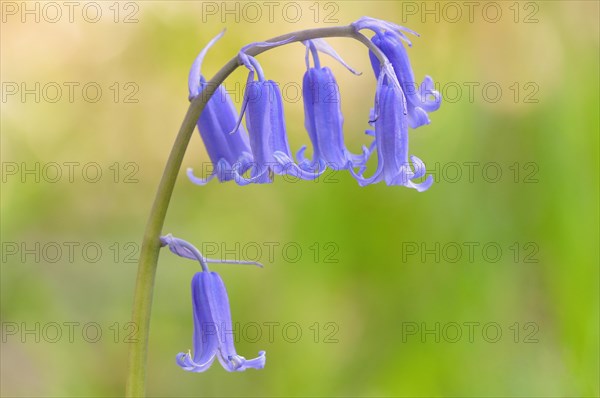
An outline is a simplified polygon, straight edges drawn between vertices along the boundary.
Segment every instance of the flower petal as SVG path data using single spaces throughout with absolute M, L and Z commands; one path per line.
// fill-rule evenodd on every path
M 241 356 L 237 355 L 234 345 L 232 324 L 228 296 L 223 281 L 217 273 L 212 272 L 206 277 L 211 279 L 208 285 L 210 290 L 209 296 L 210 306 L 213 317 L 218 329 L 219 347 L 218 356 L 219 360 L 225 369 L 229 371 L 242 371 L 250 367 L 258 369 L 263 368 L 265 363 L 265 358 L 264 353 L 256 359 L 248 360 Z
M 418 107 L 410 107 L 408 111 L 408 123 L 410 128 L 415 129 L 421 126 L 426 125 L 431 123 L 428 114 L 422 108 Z
M 233 356 L 230 356 L 226 358 L 220 353 L 217 356 L 222 366 L 227 370 L 231 372 L 235 371 L 239 372 L 244 371 L 249 368 L 257 369 L 261 369 L 265 367 L 266 359 L 266 351 L 259 351 L 259 356 L 255 358 L 247 360 L 245 357 L 237 355 Z
M 213 315 L 213 308 L 211 305 L 211 297 L 213 293 L 213 283 L 210 272 L 197 272 L 192 279 L 192 298 L 194 322 L 193 345 L 194 352 L 193 357 L 189 354 L 180 353 L 177 357 L 177 363 L 185 370 L 195 372 L 202 372 L 210 367 L 217 353 L 219 344 L 217 324 Z
M 426 179 L 426 180 L 420 183 L 415 183 L 409 180 L 405 186 L 416 189 L 419 192 L 423 192 L 427 190 L 431 187 L 433 183 L 433 179 L 432 175 L 429 175 Z
M 419 88 L 420 105 L 425 111 L 430 112 L 435 111 L 440 108 L 441 104 L 441 96 L 439 92 L 435 89 L 435 85 L 433 79 L 428 75 L 426 75 Z
M 250 153 L 249 141 L 247 133 L 243 127 L 237 125 L 238 119 L 237 111 L 230 96 L 221 84 L 206 105 L 198 120 L 197 125 L 208 154 L 212 162 L 216 165 L 220 159 L 223 159 L 230 165 L 234 164 L 244 153 Z M 224 181 L 220 177 L 219 181 Z
M 239 171 L 234 168 L 233 172 L 235 181 L 238 185 L 243 186 L 248 185 L 254 183 L 271 183 L 272 179 L 270 178 L 269 169 L 266 167 L 259 168 L 259 166 L 255 164 L 250 170 L 251 174 L 250 178 L 243 177 L 243 173 L 237 172 Z
M 212 173 L 205 179 L 195 176 L 192 168 L 187 168 L 187 175 L 189 180 L 195 184 L 201 186 L 205 185 L 210 182 L 216 175 L 219 181 L 227 181 L 233 178 L 229 176 L 231 169 L 231 167 L 228 162 L 224 159 L 219 159 Z
M 313 163 L 323 160 L 328 167 L 337 170 L 347 169 L 351 166 L 357 166 L 364 162 L 362 155 L 353 155 L 345 148 L 343 132 L 343 116 L 341 110 L 341 101 L 339 88 L 333 74 L 328 67 L 322 68 L 310 68 L 305 74 L 303 80 L 303 95 L 305 114 L 305 126 L 313 143 L 314 153 Z
M 380 160 L 378 164 L 377 168 L 375 172 L 371 177 L 365 178 L 361 175 L 364 171 L 364 167 L 361 167 L 359 172 L 360 174 L 356 173 L 351 167 L 349 170 L 352 176 L 356 179 L 360 186 L 364 186 L 372 184 L 377 183 L 383 179 L 383 173 L 384 163 Z
M 413 164 L 414 173 L 412 177 L 412 179 L 417 179 L 423 177 L 426 173 L 426 167 L 423 161 L 419 158 L 411 154 L 410 158 Z
M 326 169 L 323 167 L 319 167 L 316 171 L 311 171 L 301 167 L 294 162 L 291 157 L 284 153 L 279 151 L 275 151 L 273 155 L 276 161 L 282 166 L 283 170 L 282 174 L 286 174 L 305 180 L 313 180 L 319 177 Z M 303 163 L 307 166 L 309 164 Z
M 250 145 L 253 153 L 254 161 L 259 167 L 261 172 L 275 162 L 274 153 L 281 152 L 291 157 L 286 131 L 283 101 L 279 87 L 276 82 L 270 80 L 251 83 L 249 88 L 253 87 L 257 91 L 258 95 L 255 99 L 249 101 L 246 116 L 246 125 L 248 129 L 250 137 Z

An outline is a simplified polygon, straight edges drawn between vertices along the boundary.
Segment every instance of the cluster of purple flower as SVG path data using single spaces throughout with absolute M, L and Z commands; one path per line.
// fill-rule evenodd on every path
M 404 43 L 411 45 L 404 32 L 415 33 L 405 28 L 385 21 L 364 17 L 351 25 L 357 30 L 368 29 L 375 32 L 372 42 L 388 59 L 382 64 L 371 51 L 370 55 L 377 82 L 375 105 L 369 122 L 373 128 L 366 133 L 375 137 L 372 144 L 360 154 L 353 154 L 345 148 L 339 90 L 332 72 L 328 67 L 321 67 L 318 52 L 324 52 L 343 62 L 331 47 L 321 39 L 306 41 L 307 53 L 306 57 L 307 69 L 303 79 L 303 99 L 305 114 L 305 126 L 312 144 L 313 154 L 312 159 L 304 158 L 305 146 L 299 150 L 294 161 L 287 139 L 282 97 L 278 83 L 265 79 L 262 69 L 256 59 L 246 54 L 246 49 L 252 46 L 269 46 L 282 43 L 254 43 L 243 48 L 238 55 L 239 62 L 249 69 L 249 73 L 240 116 L 222 84 L 208 102 L 198 121 L 197 125 L 213 166 L 213 173 L 206 179 L 197 178 L 189 168 L 188 177 L 195 183 L 203 185 L 216 176 L 220 182 L 232 180 L 241 185 L 272 182 L 275 174 L 285 174 L 306 180 L 315 179 L 329 167 L 336 170 L 349 170 L 361 186 L 384 181 L 388 185 L 401 185 L 424 191 L 431 186 L 433 180 L 430 175 L 422 182 L 412 182 L 425 176 L 425 165 L 418 157 L 408 155 L 408 127 L 416 128 L 430 122 L 428 113 L 438 109 L 442 98 L 434 89 L 432 80 L 428 75 L 417 89 Z M 201 94 L 207 83 L 201 72 L 201 64 L 208 49 L 221 37 L 222 32 L 204 48 L 192 65 L 189 78 L 190 100 Z M 375 152 L 378 159 L 377 170 L 369 177 L 364 177 L 367 161 Z M 334 87 L 327 95 L 319 95 L 319 88 Z M 247 131 L 240 125 L 245 114 Z M 313 55 L 314 67 L 309 65 L 309 53 Z
M 187 176 L 195 183 L 203 185 L 216 176 L 219 181 L 233 180 L 240 185 L 272 182 L 275 174 L 288 174 L 306 180 L 315 179 L 327 169 L 348 170 L 362 186 L 383 180 L 388 185 L 401 185 L 424 191 L 432 185 L 431 175 L 421 182 L 412 181 L 425 176 L 425 165 L 418 157 L 408 155 L 408 127 L 416 128 L 430 122 L 428 113 L 439 109 L 441 97 L 433 88 L 433 81 L 428 75 L 418 88 L 414 87 L 414 78 L 403 42 L 411 45 L 404 32 L 415 33 L 407 29 L 388 22 L 365 17 L 352 24 L 355 30 L 369 29 L 375 32 L 372 42 L 384 56 L 384 63 L 371 52 L 371 62 L 377 78 L 376 98 L 370 121 L 373 129 L 366 132 L 375 138 L 369 147 L 363 147 L 363 154 L 351 154 L 345 146 L 339 93 L 335 79 L 330 69 L 320 65 L 318 51 L 327 53 L 345 64 L 333 49 L 321 39 L 306 41 L 307 52 L 306 57 L 307 69 L 303 81 L 303 95 L 306 127 L 313 147 L 312 159 L 304 158 L 305 146 L 299 150 L 294 162 L 287 139 L 281 92 L 276 82 L 265 79 L 263 71 L 256 59 L 246 53 L 247 47 L 242 48 L 237 59 L 250 71 L 239 117 L 230 97 L 222 85 L 218 87 L 199 117 L 198 128 L 214 167 L 213 173 L 206 179 L 196 178 L 190 169 Z M 194 246 L 187 242 L 168 235 L 161 238 L 161 243 L 179 256 L 198 261 L 203 269 L 192 280 L 193 317 L 194 321 L 193 352 L 177 354 L 177 364 L 185 370 L 193 372 L 202 372 L 209 368 L 216 357 L 227 371 L 242 371 L 248 368 L 263 369 L 266 360 L 265 351 L 260 351 L 257 358 L 247 360 L 236 353 L 231 335 L 232 324 L 227 293 L 219 274 L 208 270 L 208 262 L 258 263 L 235 261 L 217 261 L 204 258 Z M 202 50 L 191 68 L 189 79 L 190 101 L 201 94 L 208 84 L 201 74 L 201 63 L 208 49 L 221 37 L 222 32 Z M 375 153 L 378 159 L 377 170 L 369 177 L 364 177 L 369 157 Z M 315 92 L 314 87 L 335 87 L 334 97 L 319 95 Z M 255 43 L 250 46 L 273 46 L 281 43 Z M 245 115 L 247 132 L 240 123 Z M 315 66 L 309 63 L 310 53 Z

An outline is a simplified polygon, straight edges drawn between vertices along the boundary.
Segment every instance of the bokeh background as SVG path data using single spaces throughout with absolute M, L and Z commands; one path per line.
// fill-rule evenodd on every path
M 187 72 L 197 52 L 225 27 L 226 36 L 208 53 L 202 72 L 211 76 L 245 44 L 303 28 L 349 23 L 364 15 L 390 20 L 420 32 L 409 52 L 417 80 L 431 74 L 445 99 L 440 110 L 430 115 L 433 123 L 410 133 L 410 152 L 424 159 L 437 181 L 427 193 L 382 184 L 360 188 L 348 173 L 331 173 L 317 183 L 279 180 L 270 185 L 239 187 L 232 183 L 195 186 L 184 176 L 186 166 L 200 170 L 208 160 L 198 133 L 194 133 L 163 229 L 196 244 L 214 257 L 259 257 L 265 268 L 214 264 L 228 287 L 240 354 L 249 357 L 264 349 L 268 358 L 265 370 L 228 374 L 217 364 L 204 374 L 189 374 L 176 367 L 174 355 L 191 347 L 192 322 L 189 283 L 199 266 L 163 251 L 159 260 L 149 347 L 148 392 L 150 396 L 599 396 L 598 110 L 599 10 L 595 1 L 470 3 L 371 1 L 236 3 L 182 1 L 78 2 L 71 11 L 64 3 L 6 2 L 2 3 L 1 52 L 2 235 L 1 296 L 2 339 L 0 385 L 2 396 L 119 396 L 123 394 L 129 341 L 136 333 L 129 323 L 139 244 L 161 172 L 187 106 Z M 341 90 L 347 147 L 356 152 L 370 140 L 364 134 L 376 87 L 365 48 L 347 38 L 329 41 L 362 76 L 354 76 L 326 55 L 321 60 L 335 72 Z M 305 69 L 303 46 L 295 43 L 259 56 L 267 76 L 285 86 L 287 131 L 292 148 L 310 143 L 303 126 L 302 102 L 297 92 Z M 239 105 L 247 72 L 238 69 L 226 83 Z

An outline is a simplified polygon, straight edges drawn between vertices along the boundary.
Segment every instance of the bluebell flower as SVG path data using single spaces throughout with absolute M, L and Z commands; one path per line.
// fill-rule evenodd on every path
M 264 351 L 260 351 L 258 357 L 248 360 L 237 354 L 233 342 L 233 330 L 228 296 L 223 281 L 217 273 L 209 271 L 207 262 L 220 262 L 258 264 L 253 262 L 233 261 L 221 261 L 205 259 L 194 246 L 183 240 L 168 235 L 160 238 L 162 245 L 168 245 L 171 251 L 179 256 L 199 261 L 202 267 L 202 271 L 195 274 L 191 283 L 194 327 L 193 342 L 193 353 L 179 353 L 176 357 L 177 364 L 186 371 L 195 372 L 203 372 L 209 368 L 216 357 L 224 368 L 228 371 L 243 371 L 249 368 L 260 369 L 264 368 L 266 360 L 266 355 Z
M 439 109 L 441 102 L 441 96 L 434 88 L 434 82 L 430 76 L 426 76 L 418 88 L 410 63 L 406 49 L 403 42 L 410 46 L 413 45 L 403 32 L 407 32 L 418 36 L 416 32 L 389 22 L 366 17 L 353 24 L 359 29 L 369 29 L 375 32 L 372 42 L 380 49 L 390 62 L 406 98 L 409 126 L 414 128 L 431 123 L 427 113 Z M 375 75 L 379 77 L 381 69 L 380 60 L 370 51 L 369 54 Z
M 353 167 L 361 167 L 365 164 L 367 156 L 367 149 L 363 148 L 364 153 L 360 155 L 355 155 L 349 152 L 344 144 L 343 125 L 343 116 L 341 110 L 341 99 L 338 85 L 332 72 L 328 67 L 321 67 L 317 49 L 327 53 L 341 60 L 322 40 L 306 41 L 307 53 L 306 60 L 307 70 L 303 78 L 303 99 L 305 115 L 305 127 L 308 132 L 313 148 L 313 157 L 311 161 L 304 157 L 305 145 L 298 151 L 297 156 L 300 168 L 306 170 L 312 170 L 321 173 L 328 167 L 337 170 L 347 169 Z M 310 67 L 308 54 L 309 50 L 312 55 L 314 62 L 314 67 Z M 283 155 L 277 154 L 278 159 L 282 161 L 290 160 Z
M 206 105 L 198 120 L 197 125 L 208 154 L 213 165 L 213 171 L 209 177 L 205 179 L 195 177 L 191 168 L 186 171 L 191 181 L 199 185 L 204 185 L 215 176 L 222 182 L 231 180 L 235 178 L 234 168 L 243 174 L 250 166 L 252 162 L 252 157 L 247 134 L 242 126 L 237 126 L 238 115 L 232 100 L 224 87 L 220 85 Z M 192 100 L 200 94 L 207 85 L 206 79 L 201 75 L 201 65 L 207 51 L 225 32 L 221 33 L 211 40 L 196 58 L 191 68 L 188 81 L 189 89 L 189 99 Z
M 411 156 L 412 166 L 409 162 L 408 147 L 408 132 L 407 101 L 400 87 L 387 81 L 389 79 L 382 73 L 378 79 L 377 90 L 376 94 L 377 98 L 375 111 L 377 115 L 374 121 L 374 132 L 369 132 L 376 137 L 372 149 L 375 148 L 378 156 L 378 165 L 374 174 L 368 178 L 363 178 L 364 166 L 357 175 L 352 169 L 350 170 L 361 186 L 379 182 L 383 180 L 388 185 L 401 185 L 415 189 L 421 192 L 426 190 L 434 183 L 431 174 L 423 181 L 419 183 L 413 181 L 424 176 L 426 171 L 424 163 L 417 156 Z
M 245 178 L 239 172 L 235 178 L 236 182 L 241 185 L 252 183 L 269 183 L 273 181 L 273 174 L 289 174 L 304 179 L 313 179 L 318 177 L 319 173 L 310 173 L 298 167 L 291 158 L 289 146 L 287 139 L 282 97 L 278 84 L 271 80 L 266 80 L 262 68 L 255 58 L 245 54 L 243 48 L 239 55 L 240 62 L 250 70 L 244 96 L 240 118 L 238 126 L 241 122 L 241 118 L 245 115 L 246 124 L 250 138 L 250 145 L 253 157 L 253 162 L 250 168 L 250 178 Z M 258 80 L 253 80 L 256 73 Z

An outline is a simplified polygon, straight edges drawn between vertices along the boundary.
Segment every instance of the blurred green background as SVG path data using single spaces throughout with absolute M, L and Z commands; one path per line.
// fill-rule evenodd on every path
M 332 173 L 319 182 L 287 182 L 280 178 L 272 185 L 239 187 L 231 183 L 194 186 L 183 171 L 209 161 L 197 132 L 193 136 L 163 229 L 214 253 L 213 257 L 255 257 L 257 246 L 266 268 L 214 264 L 228 287 L 240 354 L 249 358 L 266 349 L 266 369 L 230 375 L 217 364 L 204 374 L 189 374 L 176 367 L 174 355 L 191 347 L 192 328 L 189 283 L 199 266 L 163 251 L 159 260 L 151 329 L 148 393 L 152 396 L 599 396 L 598 110 L 598 1 L 472 3 L 414 2 L 303 2 L 247 3 L 145 1 L 78 3 L 70 19 L 68 6 L 57 2 L 61 17 L 47 3 L 27 2 L 35 14 L 24 13 L 25 2 L 2 2 L 1 61 L 2 221 L 1 309 L 2 337 L 0 385 L 2 396 L 121 396 L 124 389 L 130 323 L 137 252 L 155 190 L 176 132 L 187 109 L 187 73 L 192 60 L 209 39 L 226 27 L 226 35 L 208 54 L 202 72 L 210 77 L 246 43 L 309 27 L 345 24 L 367 15 L 402 24 L 420 33 L 409 52 L 417 80 L 431 74 L 445 99 L 440 110 L 431 114 L 432 124 L 410 132 L 410 151 L 424 160 L 437 181 L 427 193 L 382 184 L 360 188 L 348 173 Z M 364 47 L 348 38 L 329 41 L 362 76 L 355 77 L 325 55 L 321 61 L 334 70 L 341 90 L 347 146 L 355 152 L 370 139 L 364 135 L 376 85 Z M 288 88 L 285 109 L 291 148 L 310 143 L 303 126 L 302 102 L 296 92 L 305 69 L 303 46 L 294 43 L 258 57 L 268 77 Z M 246 72 L 240 69 L 226 83 L 240 103 Z M 103 95 L 94 103 L 97 86 Z

